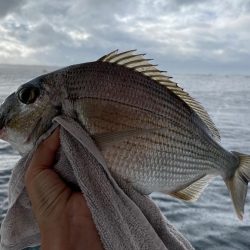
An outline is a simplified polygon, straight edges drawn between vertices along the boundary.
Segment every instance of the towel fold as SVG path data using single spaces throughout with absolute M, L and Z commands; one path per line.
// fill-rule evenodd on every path
M 158 250 L 174 249 L 178 250 L 185 249 L 193 249 L 189 242 L 171 225 L 167 221 L 158 208 L 150 198 L 137 192 L 134 188 L 119 177 L 113 177 L 108 170 L 105 160 L 88 133 L 75 121 L 67 117 L 59 116 L 54 119 L 54 125 L 42 136 L 41 136 L 33 150 L 21 158 L 17 165 L 13 170 L 9 185 L 9 208 L 1 226 L 1 250 L 20 250 L 30 246 L 35 246 L 40 244 L 40 238 L 39 229 L 31 209 L 31 205 L 24 186 L 24 176 L 34 151 L 42 140 L 48 137 L 59 124 L 60 126 L 60 137 L 61 145 L 58 155 L 58 160 L 55 165 L 55 169 L 65 181 L 72 185 L 78 186 L 85 198 L 92 214 L 93 219 L 100 236 L 103 245 L 106 250 L 130 250 L 139 249 Z

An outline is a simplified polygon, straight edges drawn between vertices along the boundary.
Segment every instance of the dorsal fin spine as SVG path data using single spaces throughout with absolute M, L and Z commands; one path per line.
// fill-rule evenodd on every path
M 140 59 L 133 61 L 128 62 L 123 64 L 124 66 L 128 66 L 128 65 L 141 63 L 144 62 L 142 63 L 153 60 L 154 59 L 146 59 L 142 58 L 144 59 Z M 139 64 L 138 66 L 140 66 Z
M 125 61 L 134 57 L 138 57 L 141 56 L 142 57 L 146 54 L 134 54 L 136 55 L 133 54 L 131 55 L 119 58 L 118 59 L 113 61 L 113 62 L 118 64 L 123 61 Z
M 156 65 L 150 64 L 144 64 L 142 65 L 141 65 L 133 67 L 133 69 L 137 70 L 138 69 L 143 68 L 147 68 L 156 67 L 159 65 L 155 64 Z
M 114 60 L 116 57 L 117 59 L 117 53 L 113 53 L 115 54 L 110 55 L 108 59 L 109 62 L 114 63 L 113 59 Z M 134 52 L 137 50 L 129 50 L 131 51 L 127 51 L 119 54 L 119 58 L 121 56 L 126 56 L 126 54 L 129 54 Z
M 117 48 L 116 50 L 115 50 L 111 52 L 106 55 L 105 55 L 99 59 L 97 60 L 100 61 L 108 61 L 111 56 L 115 54 L 117 54 L 118 50 Z

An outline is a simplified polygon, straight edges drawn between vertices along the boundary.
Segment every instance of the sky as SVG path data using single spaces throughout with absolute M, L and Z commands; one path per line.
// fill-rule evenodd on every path
M 139 53 L 146 53 L 148 58 L 153 58 L 155 63 L 159 65 L 159 69 L 179 73 L 196 73 L 241 74 L 250 75 L 250 0 L 153 0 L 125 0 L 121 1 L 115 0 L 77 0 L 73 1 L 53 0 L 42 0 L 38 1 L 26 0 L 0 0 L 0 63 L 7 64 L 21 64 L 52 65 L 63 66 L 95 60 L 102 56 L 116 49 L 122 51 L 137 49 Z

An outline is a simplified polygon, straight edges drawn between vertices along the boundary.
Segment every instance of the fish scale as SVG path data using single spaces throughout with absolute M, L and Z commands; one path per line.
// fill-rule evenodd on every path
M 166 95 L 166 91 L 163 86 L 160 86 L 150 79 L 145 79 L 141 80 L 141 75 L 138 76 L 138 81 L 140 81 L 138 85 L 133 83 L 134 79 L 130 80 L 129 76 L 123 80 L 113 76 L 113 72 L 109 70 L 110 65 L 103 65 L 103 69 L 100 70 L 100 67 L 97 67 L 95 73 L 89 76 L 90 81 L 86 76 L 83 80 L 88 83 L 83 86 L 81 92 L 72 88 L 76 83 L 74 78 L 67 83 L 67 93 L 69 99 L 74 99 L 74 95 L 78 98 L 98 98 L 116 101 L 122 103 L 123 103 L 143 109 L 147 109 L 159 115 L 163 115 L 167 116 L 169 115 L 167 111 L 166 107 L 170 108 L 181 115 L 184 115 L 183 112 L 179 111 L 183 105 L 181 102 L 177 103 L 175 101 L 176 97 L 170 95 Z M 187 112 L 186 116 L 190 115 L 189 109 L 183 110 Z M 129 69 L 125 70 L 124 75 L 128 74 Z M 122 66 L 117 66 L 118 70 L 122 70 Z M 98 68 L 104 75 L 99 74 Z M 107 77 L 107 75 L 112 75 L 112 77 Z M 98 78 L 98 82 L 93 79 Z M 153 88 L 152 85 L 157 85 Z M 84 74 L 84 71 L 81 73 Z M 104 73 L 105 69 L 106 73 Z
M 156 179 L 154 175 L 152 182 L 160 186 L 153 186 L 152 189 L 158 191 L 165 187 L 165 191 L 172 191 L 166 189 L 167 184 L 171 187 L 175 186 L 171 182 L 175 182 L 175 178 L 179 177 L 178 170 L 180 165 L 185 165 L 185 170 L 183 170 L 187 178 L 190 171 L 194 175 L 205 173 L 205 170 L 207 170 L 208 166 L 206 163 L 204 169 L 200 169 L 197 173 L 197 163 L 203 165 L 203 162 L 199 162 L 196 160 L 192 160 L 194 159 L 192 155 L 186 156 L 180 155 L 181 151 L 185 151 L 185 149 L 178 148 L 174 149 L 162 143 L 160 149 L 160 155 L 159 151 L 154 149 L 154 144 L 150 141 L 150 147 L 146 152 L 145 148 L 138 138 L 136 138 L 137 145 L 131 145 L 131 147 L 129 143 L 124 143 L 124 149 L 123 144 L 118 146 L 119 148 L 110 149 L 111 151 L 107 152 L 107 158 L 104 150 L 104 157 L 108 159 L 109 165 L 111 169 L 113 169 L 116 174 L 121 174 L 122 176 L 121 169 L 125 169 L 120 166 L 120 159 L 116 157 L 124 152 L 128 154 L 122 158 L 126 158 L 126 168 L 129 168 L 131 175 L 136 176 L 140 176 L 132 172 L 136 168 L 141 169 L 143 168 L 145 172 L 149 171 L 151 169 L 156 169 L 160 166 L 158 179 Z M 137 157 L 137 165 L 129 164 L 130 160 L 134 158 L 136 155 L 143 161 L 138 161 Z M 148 183 L 141 183 L 147 186 L 145 188 L 149 189 Z M 171 176 L 172 175 L 170 179 L 165 177 L 167 174 Z M 166 179 L 171 180 L 166 184 Z M 136 151 L 133 151 L 133 148 L 136 148 Z M 204 150 L 203 152 L 204 158 L 205 158 Z M 178 157 L 171 157 L 175 155 Z M 138 166 L 140 162 L 141 166 Z
M 188 128 L 193 128 L 193 116 L 195 116 L 184 102 L 176 102 L 176 97 L 164 88 L 147 77 L 142 78 L 138 72 L 137 74 L 126 68 L 106 63 L 95 64 L 91 63 L 86 65 L 85 78 L 86 85 L 83 92 L 85 96 L 79 96 L 79 91 L 73 87 L 75 83 L 70 84 L 70 78 L 67 92 L 69 99 L 77 95 L 81 98 L 81 103 L 84 104 L 84 98 L 96 98 L 100 103 L 102 99 L 109 101 L 118 101 L 124 105 L 124 109 L 130 110 L 128 106 L 132 106 L 138 109 L 137 113 L 130 112 L 129 117 L 139 117 L 138 112 L 145 111 L 152 111 L 152 120 L 158 121 L 156 114 L 167 118 L 161 126 L 168 127 L 171 125 L 170 119 L 174 121 L 175 125 L 181 128 L 181 133 Z M 111 114 L 103 111 L 97 119 L 96 113 L 94 118 L 89 114 L 84 113 L 89 121 L 88 127 L 82 119 L 82 123 L 94 134 L 100 132 L 108 132 L 105 128 L 101 131 L 98 130 L 98 123 L 102 124 L 106 124 L 107 128 L 112 128 L 113 131 L 122 130 L 135 126 L 145 128 L 141 119 L 136 125 L 129 118 L 126 125 L 118 122 L 123 120 L 120 114 L 117 118 L 111 117 L 109 123 L 108 118 Z M 165 185 L 165 191 L 171 191 L 166 188 L 166 183 L 161 184 L 159 179 L 154 182 L 160 183 L 158 188 L 156 184 L 150 188 L 148 183 L 137 184 L 137 187 L 142 185 L 141 190 L 153 191 L 160 190 Z M 141 166 L 135 165 L 130 172 L 130 181 L 133 181 L 133 177 L 138 175 L 132 171 L 136 167 L 142 169 L 142 165 L 148 171 L 152 166 L 157 167 L 157 161 L 153 162 L 143 162 Z M 117 175 L 124 176 L 121 170 L 124 167 L 118 167 L 121 165 L 120 161 L 112 161 L 110 158 L 109 163 L 110 167 Z M 195 168 L 195 162 L 189 162 L 189 158 L 184 158 L 186 170 L 190 168 Z M 169 152 L 179 154 L 181 149 L 178 147 L 174 152 L 172 147 L 165 149 Z M 170 138 L 165 139 L 167 140 L 180 137 L 178 133 L 170 133 Z M 127 148 L 120 150 L 116 148 L 113 151 L 121 156 L 123 151 L 128 151 Z M 169 179 L 174 180 L 174 177 L 168 179 L 168 186 L 175 186 L 183 183 L 183 180 L 179 183 L 172 184 Z M 201 167 L 196 173 L 197 178 L 205 173 Z M 208 149 L 204 145 L 203 150 L 200 154 L 207 156 Z M 182 140 L 180 147 L 182 147 L 182 153 L 189 152 L 185 149 L 185 145 Z M 127 162 L 137 153 L 134 151 L 131 155 L 127 156 Z M 196 152 L 197 150 L 197 141 L 194 145 L 190 142 Z M 176 160 L 177 166 L 180 166 L 184 162 Z M 123 111 L 121 105 L 117 107 L 122 115 Z M 169 159 L 161 164 L 169 166 Z M 152 159 L 158 159 L 157 155 L 151 154 Z M 145 157 L 145 152 L 140 152 L 140 157 Z M 89 120 L 98 120 L 95 125 Z M 176 145 L 176 140 L 172 140 L 171 145 Z M 151 143 L 151 151 L 156 144 Z M 111 104 L 111 110 L 114 109 L 115 104 Z M 92 69 L 87 77 L 88 68 Z M 168 167 L 164 170 L 171 174 Z M 79 110 L 80 114 L 84 108 L 83 106 Z M 134 148 L 139 148 L 139 142 Z M 95 78 L 99 79 L 99 82 L 95 81 Z M 164 157 L 169 157 L 166 153 Z M 145 126 L 150 125 L 146 122 Z M 194 155 L 191 155 L 191 160 Z M 214 169 L 215 164 L 212 164 Z M 227 163 L 230 164 L 229 160 Z
M 184 161 L 186 164 L 186 172 L 188 173 L 190 168 L 197 169 L 194 161 L 189 162 L 189 159 L 193 159 L 198 155 L 192 155 L 190 149 L 194 148 L 193 151 L 203 156 L 203 158 L 208 158 L 208 149 L 205 143 L 201 143 L 197 146 L 197 139 L 187 140 L 187 146 L 182 140 L 177 138 L 183 138 L 183 134 L 187 138 L 191 138 L 195 135 L 190 134 L 189 126 L 183 127 L 183 117 L 177 115 L 174 120 L 176 125 L 169 124 L 169 119 L 161 120 L 161 126 L 172 125 L 168 127 L 177 128 L 177 125 L 181 126 L 182 130 L 171 131 L 171 129 L 167 129 L 168 133 L 168 137 L 164 137 L 162 133 L 158 138 L 159 139 L 154 141 L 150 138 L 146 141 L 149 146 L 148 153 L 159 146 L 162 152 L 165 147 L 165 151 L 170 152 L 170 154 L 180 154 L 185 155 L 186 154 L 191 157 L 187 157 L 181 161 L 177 159 L 175 160 L 176 164 L 174 166 L 182 165 Z M 112 128 L 113 131 L 134 127 L 132 126 L 141 127 L 148 126 L 149 124 L 146 119 L 143 124 L 143 115 L 140 115 L 141 110 L 137 110 L 134 112 L 130 112 L 129 116 L 127 113 L 126 119 L 129 117 L 137 117 L 138 122 L 131 119 L 127 120 L 127 124 L 120 123 L 119 121 L 125 121 L 121 118 L 128 108 L 125 105 L 124 109 L 119 106 L 116 106 L 112 104 L 113 110 L 107 109 L 104 104 L 104 110 L 100 107 L 95 107 L 101 112 L 93 115 L 88 112 L 84 114 L 84 117 L 88 117 L 89 121 L 85 123 L 82 121 L 86 128 L 94 134 L 108 131 L 105 128 L 100 131 L 98 125 L 106 124 L 106 128 Z M 114 170 L 115 174 L 122 175 L 121 171 L 122 167 L 120 162 L 110 159 L 109 164 L 110 168 Z M 149 169 L 154 165 L 158 167 L 157 161 L 152 164 L 152 162 L 145 162 L 140 166 L 136 165 L 136 167 L 142 169 L 142 168 Z M 120 149 L 122 146 L 120 145 L 119 149 L 115 148 L 116 149 L 111 149 L 115 154 L 122 155 L 122 152 L 126 152 L 132 150 L 129 148 L 124 148 Z M 196 176 L 200 176 L 206 172 L 202 170 L 203 164 L 200 163 L 200 172 L 196 171 Z M 137 140 L 137 144 L 133 147 L 137 149 L 144 144 L 142 142 Z M 153 186 L 151 191 L 161 189 L 166 183 L 160 185 L 160 187 Z M 130 156 L 127 156 L 127 161 L 131 161 L 131 159 L 137 152 L 133 152 Z M 116 114 L 116 118 L 114 123 L 114 117 L 112 117 L 108 120 L 109 115 L 112 113 Z M 121 114 L 117 117 L 117 112 L 114 112 L 115 108 L 119 109 Z M 141 151 L 141 157 L 145 157 L 144 147 Z M 152 120 L 159 120 L 154 114 L 151 117 Z M 137 176 L 137 174 L 133 173 L 133 167 L 130 172 L 132 176 Z M 151 159 L 158 159 L 157 155 L 152 155 Z M 169 161 L 165 161 L 163 164 L 168 167 Z M 166 159 L 171 159 L 171 156 L 165 154 Z M 147 191 L 150 189 L 147 182 L 146 184 Z M 84 108 L 84 104 L 80 108 L 81 112 Z M 91 107 L 94 107 L 92 99 Z M 91 123 L 97 119 L 97 123 L 93 123 Z M 199 147 L 202 147 L 202 151 L 199 151 Z M 214 163 L 219 160 L 213 159 Z M 186 120 L 190 122 L 189 116 Z M 169 144 L 168 142 L 172 137 L 172 140 Z M 167 167 L 165 171 L 170 172 Z M 160 183 L 158 179 L 155 183 Z M 169 110 L 169 115 L 171 118 L 171 114 Z M 214 170 L 215 164 L 212 164 Z M 172 187 L 172 183 L 168 182 Z M 203 165 L 207 167 L 207 164 Z M 219 168 L 220 166 L 215 165 Z M 80 102 L 84 103 L 84 101 Z

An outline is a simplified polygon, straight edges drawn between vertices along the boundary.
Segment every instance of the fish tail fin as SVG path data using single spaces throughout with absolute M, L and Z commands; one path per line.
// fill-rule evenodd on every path
M 246 198 L 247 192 L 248 183 L 250 180 L 250 155 L 245 155 L 237 152 L 233 152 L 233 154 L 238 156 L 239 158 L 239 165 L 235 172 L 234 176 L 232 178 L 225 180 L 225 182 L 229 190 L 235 210 L 238 217 L 241 221 L 243 219 L 244 211 L 244 206 Z

